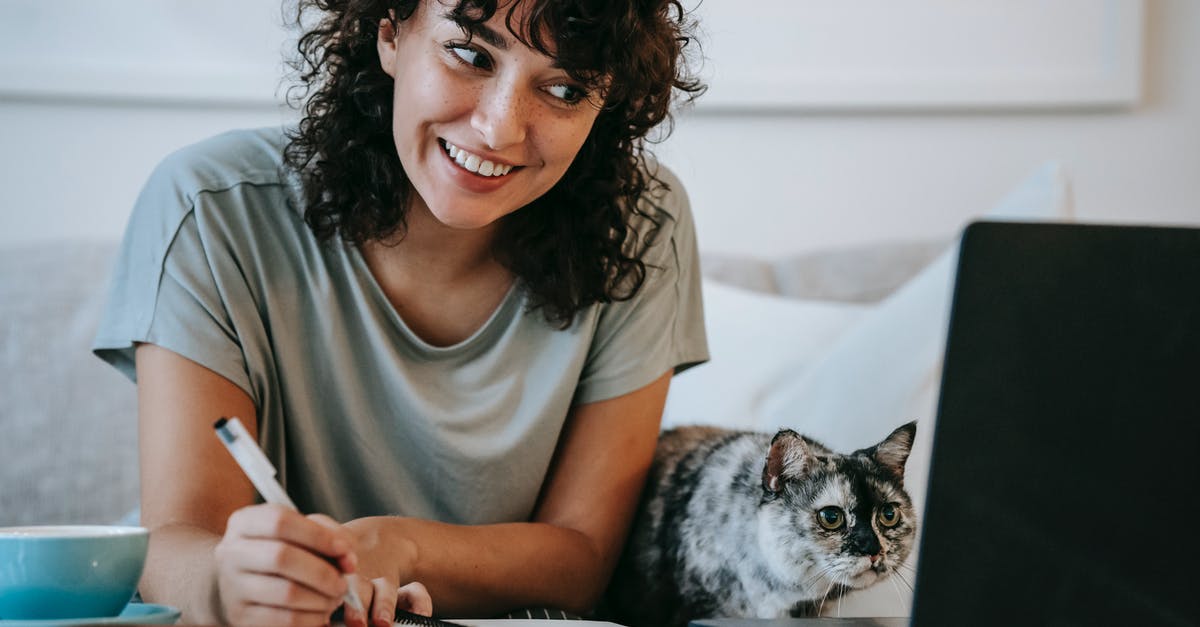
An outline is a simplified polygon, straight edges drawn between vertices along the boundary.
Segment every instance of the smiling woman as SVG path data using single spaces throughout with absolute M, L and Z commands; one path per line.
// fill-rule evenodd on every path
M 495 15 L 487 22 L 462 26 L 454 14 L 428 6 L 394 27 L 388 19 L 380 24 L 378 50 L 384 71 L 394 80 L 392 132 L 401 164 L 415 192 L 409 212 L 431 214 L 437 221 L 455 228 L 482 228 L 540 198 L 560 180 L 577 155 L 593 125 L 603 103 L 586 100 L 587 90 L 551 57 L 518 43 L 504 26 L 504 15 Z M 515 4 L 513 18 L 519 23 L 528 23 L 528 9 Z M 498 164 L 505 174 L 493 177 Z
M 690 41 L 683 11 L 678 2 L 459 2 L 363 3 L 332 14 L 300 41 L 306 83 L 315 91 L 308 100 L 305 116 L 286 153 L 296 169 L 309 168 L 307 220 L 321 238 L 338 233 L 355 243 L 403 234 L 414 214 L 448 206 L 436 193 L 432 171 L 453 146 L 466 154 L 450 158 L 478 174 L 473 161 L 512 166 L 513 185 L 447 173 L 461 190 L 500 193 L 506 200 L 473 218 L 488 222 L 496 232 L 492 248 L 530 287 L 547 317 L 565 325 L 580 306 L 631 291 L 643 277 L 629 218 L 649 218 L 640 211 L 642 197 L 659 183 L 643 158 L 643 140 L 650 131 L 668 119 L 675 94 L 692 98 L 704 89 L 689 73 L 684 53 Z M 315 158 L 344 152 L 372 164 L 372 172 L 343 160 Z M 383 128 L 395 136 L 395 148 L 377 143 Z M 388 19 L 366 26 L 367 16 L 383 13 Z M 424 200 L 424 208 L 407 202 L 414 192 Z M 561 206 L 591 208 L 565 214 Z M 577 243 L 569 249 L 558 245 L 564 238 Z M 516 206 L 526 209 L 501 222 Z
M 707 360 L 694 229 L 682 185 L 644 153 L 645 135 L 669 117 L 671 102 L 701 91 L 683 61 L 688 21 L 676 1 L 608 0 L 483 2 L 319 0 L 301 3 L 300 14 L 322 16 L 300 40 L 303 116 L 296 128 L 234 131 L 179 150 L 155 169 L 134 208 L 94 350 L 138 383 L 142 522 L 153 530 L 141 592 L 147 600 L 180 606 L 187 622 L 325 624 L 350 585 L 357 586 L 368 613 L 345 608 L 347 624 L 390 623 L 396 608 L 458 616 L 491 616 L 526 606 L 585 612 L 596 602 L 615 564 L 652 456 L 671 374 Z M 211 431 L 214 420 L 238 415 L 278 470 L 281 483 L 302 513 L 256 502 L 255 491 Z

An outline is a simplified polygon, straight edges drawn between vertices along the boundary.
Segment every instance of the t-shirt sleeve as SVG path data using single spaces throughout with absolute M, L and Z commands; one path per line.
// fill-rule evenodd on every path
M 618 397 L 647 385 L 669 370 L 677 374 L 709 359 L 704 323 L 699 256 L 690 205 L 682 184 L 670 171 L 660 166 L 657 175 L 670 189 L 659 201 L 657 210 L 650 210 L 660 224 L 656 238 L 644 257 L 647 273 L 643 286 L 632 299 L 604 304 L 573 402 L 581 404 Z
M 226 378 L 254 397 L 237 332 L 227 304 L 246 298 L 243 287 L 219 280 L 218 266 L 230 263 L 226 246 L 205 234 L 195 209 L 198 196 L 204 191 L 186 151 L 167 158 L 152 174 L 135 204 L 112 275 L 107 299 L 91 350 L 136 382 L 134 351 L 137 343 L 151 343 L 174 352 Z

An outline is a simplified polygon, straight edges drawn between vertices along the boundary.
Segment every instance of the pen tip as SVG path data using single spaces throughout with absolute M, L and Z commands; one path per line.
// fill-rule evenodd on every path
M 214 424 L 214 429 L 219 429 L 225 426 L 227 422 L 227 417 L 220 417 Z

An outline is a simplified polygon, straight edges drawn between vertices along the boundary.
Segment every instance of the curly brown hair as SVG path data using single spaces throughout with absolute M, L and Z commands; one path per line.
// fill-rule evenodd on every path
M 588 137 L 562 179 L 543 196 L 501 219 L 492 254 L 524 283 L 531 297 L 531 309 L 541 308 L 548 321 L 568 327 L 577 312 L 593 303 L 629 299 L 641 288 L 647 272 L 642 257 L 658 230 L 656 218 L 639 207 L 639 201 L 653 203 L 666 186 L 648 166 L 645 147 L 650 131 L 667 121 L 657 141 L 669 134 L 672 102 L 677 96 L 691 101 L 705 89 L 690 71 L 684 51 L 691 40 L 691 22 L 678 0 L 518 0 L 507 5 L 506 25 L 520 42 L 554 58 L 573 78 L 590 87 L 602 87 L 603 103 Z M 393 83 L 379 63 L 376 42 L 380 21 L 409 19 L 421 0 L 297 0 L 297 23 L 303 23 L 315 8 L 321 19 L 299 38 L 296 63 L 300 84 L 289 96 L 303 101 L 301 123 L 289 135 L 284 155 L 288 165 L 303 174 L 306 222 L 321 240 L 339 235 L 350 243 L 403 236 L 412 188 L 399 160 L 391 132 Z M 450 13 L 469 38 L 473 26 L 488 21 L 498 12 L 497 0 L 459 0 Z M 516 24 L 513 15 L 518 2 L 529 5 L 526 24 Z M 636 223 L 648 221 L 640 239 Z

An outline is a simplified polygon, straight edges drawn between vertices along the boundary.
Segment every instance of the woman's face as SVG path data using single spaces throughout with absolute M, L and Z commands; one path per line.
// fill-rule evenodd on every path
M 474 30 L 469 44 L 463 31 L 447 14 L 451 8 L 436 0 L 426 0 L 409 19 L 399 23 L 394 34 L 386 21 L 381 27 L 378 48 L 383 68 L 394 80 L 393 134 L 400 160 L 421 201 L 440 222 L 452 228 L 471 229 L 483 227 L 526 205 L 548 191 L 566 172 L 590 131 L 598 113 L 598 96 L 589 93 L 550 58 L 520 43 L 505 26 L 506 7 L 502 6 L 491 20 Z M 515 18 L 523 18 L 523 10 L 518 6 Z

